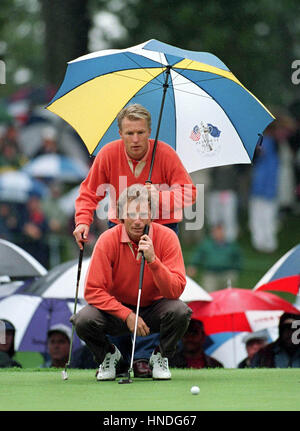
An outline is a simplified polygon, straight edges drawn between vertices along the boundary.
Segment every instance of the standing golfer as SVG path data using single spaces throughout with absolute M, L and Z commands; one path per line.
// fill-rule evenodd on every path
M 137 322 L 137 335 L 146 337 L 152 332 L 160 332 L 160 342 L 151 355 L 152 378 L 164 380 L 172 378 L 168 366 L 168 359 L 174 355 L 178 341 L 182 338 L 189 324 L 191 309 L 179 299 L 186 284 L 184 264 L 179 239 L 173 231 L 160 224 L 151 222 L 151 201 L 150 194 L 145 186 L 137 184 L 130 187 L 121 194 L 117 210 L 121 223 L 103 233 L 99 238 L 95 246 L 85 281 L 85 300 L 89 303 L 72 318 L 78 336 L 83 339 L 94 355 L 96 361 L 100 364 L 97 380 L 114 380 L 116 376 L 116 366 L 122 356 L 117 347 L 109 342 L 107 335 L 127 335 L 134 332 L 138 292 L 141 252 L 143 252 L 146 261 L 140 301 L 140 310 Z M 144 235 L 144 226 L 150 225 L 149 235 Z
M 107 144 L 100 150 L 95 159 L 86 179 L 82 182 L 76 204 L 75 222 L 76 226 L 73 233 L 79 247 L 82 248 L 82 243 L 87 241 L 89 227 L 93 220 L 93 215 L 99 202 L 104 198 L 106 189 L 110 188 L 111 207 L 108 214 L 109 222 L 109 227 L 118 222 L 115 212 L 117 199 L 124 189 L 135 183 L 146 184 L 149 172 L 154 143 L 154 139 L 149 139 L 151 132 L 151 115 L 142 105 L 134 104 L 123 109 L 118 116 L 119 132 L 121 139 Z M 182 207 L 194 204 L 196 197 L 196 189 L 190 177 L 181 162 L 177 154 L 168 144 L 158 141 L 151 179 L 153 185 L 147 184 L 155 200 L 155 194 L 160 206 L 154 220 L 161 224 L 167 225 L 178 233 L 177 223 L 182 220 Z

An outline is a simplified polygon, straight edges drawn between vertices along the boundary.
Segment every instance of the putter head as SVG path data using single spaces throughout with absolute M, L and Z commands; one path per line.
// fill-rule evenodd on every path
M 133 381 L 130 377 L 130 369 L 128 372 L 128 377 L 126 378 L 121 379 L 117 382 L 120 384 L 126 384 L 133 383 Z
M 120 384 L 126 384 L 133 383 L 133 380 L 129 378 L 125 379 L 125 378 L 123 379 L 121 379 L 117 382 Z

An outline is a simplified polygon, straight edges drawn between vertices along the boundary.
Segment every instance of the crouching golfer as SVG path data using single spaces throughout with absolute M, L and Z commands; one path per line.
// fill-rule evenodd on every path
M 117 347 L 109 342 L 107 335 L 117 336 L 134 333 L 141 258 L 141 252 L 144 252 L 145 262 L 144 275 L 137 326 L 137 335 L 146 336 L 153 332 L 160 332 L 160 341 L 150 358 L 153 379 L 166 380 L 171 378 L 167 360 L 174 355 L 178 341 L 182 338 L 189 324 L 192 309 L 179 299 L 186 284 L 184 264 L 180 245 L 177 235 L 170 229 L 160 224 L 151 222 L 151 201 L 146 187 L 136 183 L 124 191 L 120 196 L 118 203 L 118 215 L 121 223 L 103 233 L 99 238 L 95 246 L 85 281 L 85 299 L 88 304 L 71 318 L 78 335 L 87 345 L 100 365 L 97 377 L 99 381 L 114 380 L 116 376 L 116 366 L 122 356 Z M 150 226 L 149 235 L 143 234 L 146 223 Z

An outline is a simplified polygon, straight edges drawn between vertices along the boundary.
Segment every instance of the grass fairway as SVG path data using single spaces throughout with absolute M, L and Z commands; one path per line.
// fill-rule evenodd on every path
M 1 387 L 0 396 L 0 411 L 7 411 L 185 411 L 300 411 L 300 369 L 232 369 L 172 370 L 172 380 L 161 382 L 150 379 L 134 379 L 134 383 L 121 385 L 116 382 L 97 382 L 94 376 L 94 370 L 76 370 L 72 369 L 68 370 L 69 380 L 63 381 L 61 377 L 61 370 L 49 369 L 32 370 L 28 369 L 0 369 L 0 376 Z M 194 384 L 200 387 L 200 395 L 192 395 L 190 389 Z

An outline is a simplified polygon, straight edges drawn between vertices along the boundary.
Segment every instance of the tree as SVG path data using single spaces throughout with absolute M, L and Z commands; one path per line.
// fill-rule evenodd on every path
M 88 0 L 70 0 L 66 1 L 56 0 L 40 0 L 42 8 L 42 15 L 45 25 L 45 72 L 47 80 L 50 84 L 58 85 L 61 81 L 64 75 L 66 68 L 66 63 L 71 60 L 87 53 L 88 49 L 88 34 L 91 22 L 89 16 Z
M 152 0 L 148 2 L 141 0 L 127 0 L 119 1 L 98 0 L 97 4 L 102 7 L 117 14 L 121 23 L 127 30 L 127 37 L 119 41 L 114 41 L 115 46 L 120 48 L 137 44 L 153 38 L 182 48 L 199 51 L 209 51 L 220 58 L 246 87 L 265 103 L 284 104 L 292 100 L 297 89 L 291 82 L 291 65 L 296 53 L 297 41 L 300 35 L 299 21 L 300 13 L 299 2 L 295 0 L 279 0 L 275 2 L 271 0 L 246 0 L 242 2 L 238 0 L 214 0 L 209 2 L 202 0 Z

